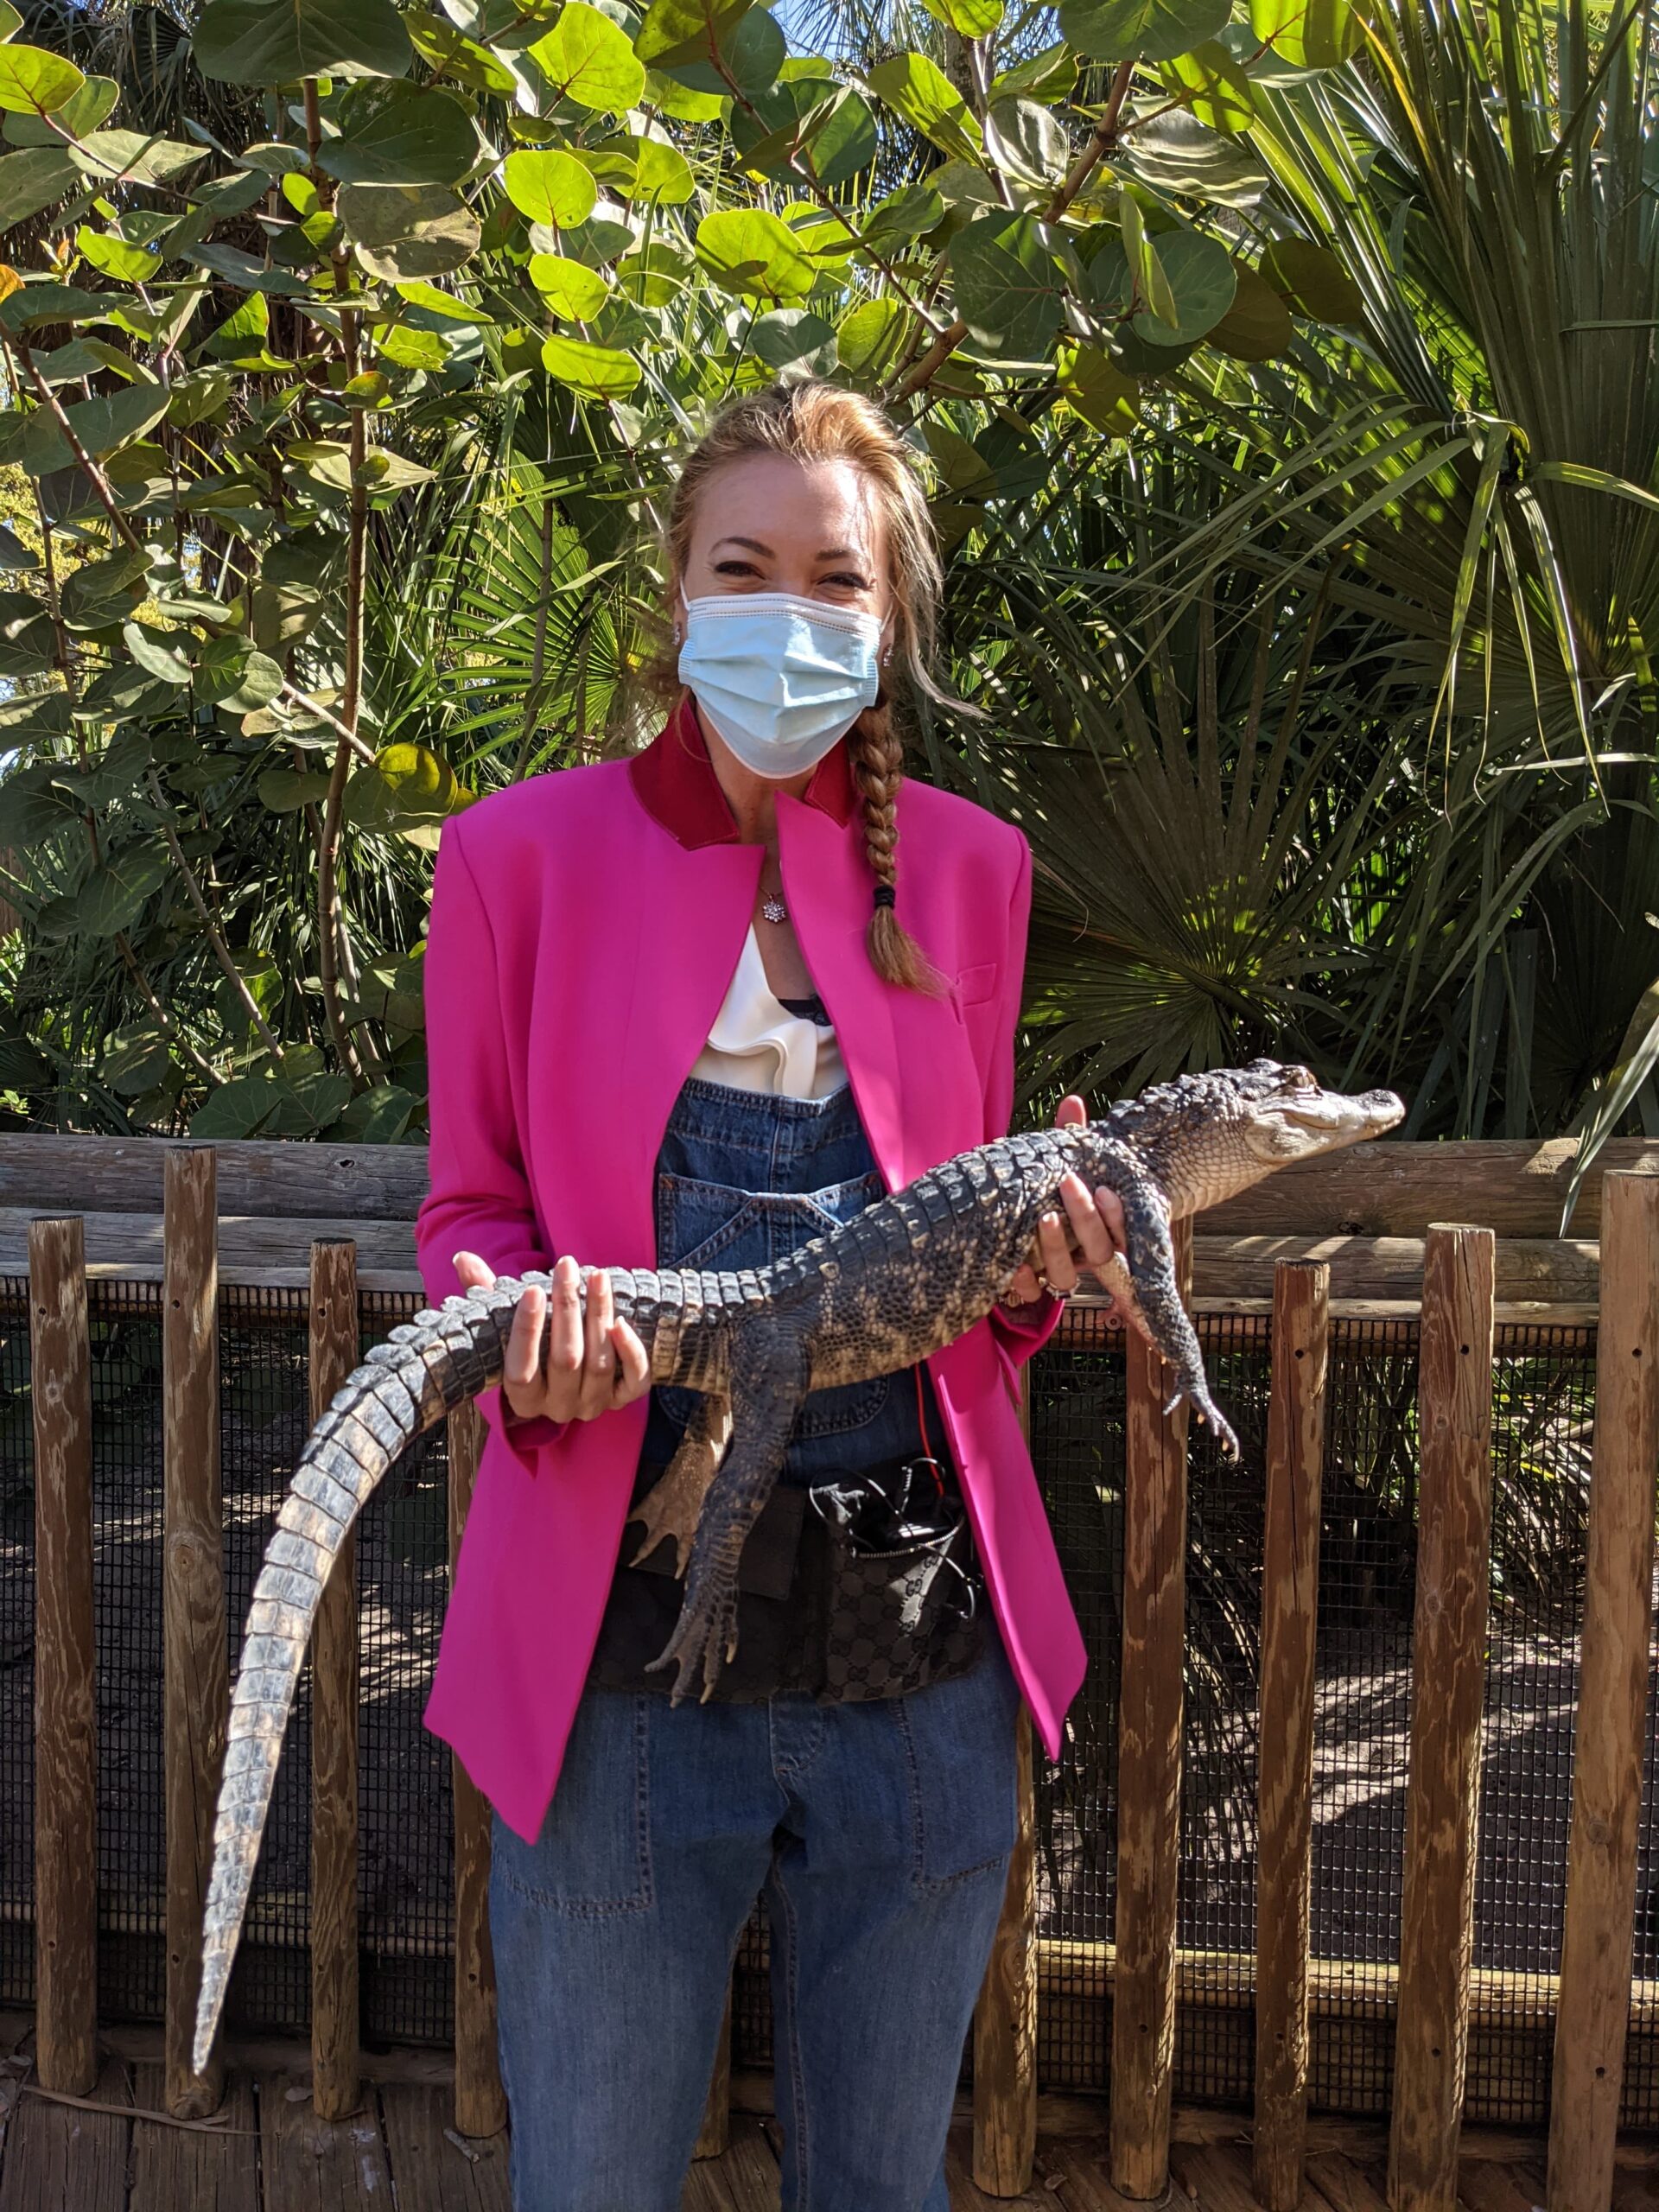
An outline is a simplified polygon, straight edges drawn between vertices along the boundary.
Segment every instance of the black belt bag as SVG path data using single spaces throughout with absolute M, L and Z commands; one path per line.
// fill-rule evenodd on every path
M 961 1491 L 937 1483 L 934 1460 L 919 1455 L 811 1486 L 776 1484 L 745 1542 L 739 1563 L 740 1624 L 742 1594 L 801 1600 L 803 1630 L 818 1648 L 807 1669 L 820 1698 L 852 1700 L 901 1695 L 968 1669 L 983 1649 L 986 1606 L 983 1582 Z M 637 1565 L 654 1573 L 673 1575 L 674 1546 L 665 1540 Z M 805 1560 L 818 1587 L 810 1601 L 795 1580 Z
M 826 1692 L 836 1697 L 861 1699 L 896 1695 L 965 1668 L 981 1649 L 982 1587 L 966 1512 L 959 1491 L 936 1488 L 932 1459 L 919 1458 L 848 1482 L 814 1486 L 806 1496 L 830 1533 L 830 1588 L 824 1643 Z

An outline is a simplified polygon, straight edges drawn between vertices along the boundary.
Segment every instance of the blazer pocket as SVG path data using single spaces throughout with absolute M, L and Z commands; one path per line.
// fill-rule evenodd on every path
M 969 966 L 957 976 L 956 985 L 957 1004 L 964 1008 L 984 1001 L 995 995 L 1000 968 L 997 963 L 988 962 Z

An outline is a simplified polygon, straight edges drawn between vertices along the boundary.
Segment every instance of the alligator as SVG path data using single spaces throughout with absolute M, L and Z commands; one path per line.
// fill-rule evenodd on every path
M 1186 1400 L 1234 1458 L 1238 1442 L 1209 1392 L 1196 1332 L 1178 1293 L 1169 1223 L 1216 1205 L 1281 1166 L 1379 1135 L 1402 1118 L 1402 1101 L 1385 1090 L 1351 1097 L 1324 1089 L 1306 1069 L 1260 1058 L 1244 1068 L 1180 1077 L 1116 1105 L 1102 1119 L 1011 1135 L 958 1154 L 761 1270 L 609 1270 L 613 1306 L 649 1351 L 652 1382 L 702 1394 L 674 1459 L 633 1516 L 645 1523 L 634 1562 L 671 1537 L 685 1589 L 674 1634 L 652 1667 L 677 1666 L 671 1703 L 701 1675 L 703 1700 L 736 1649 L 736 1574 L 742 1544 L 772 1490 L 808 1392 L 874 1378 L 935 1354 L 988 1314 L 1027 1262 L 1041 1273 L 1039 1218 L 1060 1206 L 1058 1186 L 1071 1169 L 1122 1199 L 1128 1250 L 1098 1273 L 1103 1288 L 1173 1370 L 1170 1411 Z M 207 2063 L 240 1931 L 289 1715 L 324 1583 L 357 1515 L 387 1471 L 420 1433 L 501 1379 L 515 1308 L 526 1286 L 550 1286 L 549 1273 L 530 1270 L 448 1298 L 391 1332 L 341 1385 L 308 1438 L 257 1581 L 232 1700 L 216 1823 L 194 2056 L 198 2073 Z

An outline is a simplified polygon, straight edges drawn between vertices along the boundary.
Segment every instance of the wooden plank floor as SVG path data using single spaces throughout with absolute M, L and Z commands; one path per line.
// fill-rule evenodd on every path
M 106 2059 L 91 2099 L 54 2102 L 34 2087 L 25 2056 L 6 2056 L 0 2043 L 0 2212 L 511 2212 L 505 2138 L 465 2143 L 452 2132 L 448 2088 L 405 2082 L 370 2085 L 359 2113 L 339 2124 L 316 2120 L 304 2076 L 279 2071 L 232 2072 L 225 2113 L 217 2123 L 181 2128 L 161 2117 L 162 2069 L 154 2062 Z M 947 2163 L 955 2212 L 1131 2212 L 1107 2181 L 1104 2134 L 1040 2141 L 1032 2189 L 1019 2199 L 995 2199 L 973 2186 L 968 2123 L 952 2126 Z M 779 2126 L 772 2118 L 734 2113 L 726 2154 L 695 2164 L 687 2180 L 683 2212 L 776 2212 L 779 2202 Z M 1239 2143 L 1175 2145 L 1173 2201 L 1181 2212 L 1253 2212 L 1248 2150 Z M 1464 2212 L 1531 2212 L 1543 2202 L 1542 2143 L 1533 2158 L 1465 2161 L 1459 2195 Z M 1382 2164 L 1327 2152 L 1311 2158 L 1302 2212 L 1386 2212 Z M 1613 2212 L 1659 2212 L 1659 2173 L 1620 2169 Z

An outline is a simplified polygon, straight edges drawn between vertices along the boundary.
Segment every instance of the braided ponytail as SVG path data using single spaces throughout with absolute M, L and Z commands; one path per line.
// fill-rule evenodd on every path
M 854 782 L 860 797 L 867 854 L 874 878 L 873 912 L 867 932 L 867 946 L 873 964 L 883 979 L 896 985 L 938 993 L 944 982 L 914 938 L 904 928 L 896 915 L 897 793 L 902 779 L 902 741 L 893 728 L 890 710 L 883 704 L 864 710 L 849 733 L 847 740 Z
M 872 880 L 872 908 L 866 941 L 872 964 L 886 982 L 931 994 L 945 989 L 945 980 L 897 918 L 897 796 L 903 779 L 903 741 L 893 696 L 924 696 L 966 717 L 982 718 L 983 710 L 941 690 L 929 671 L 944 580 L 927 494 L 909 445 L 876 401 L 821 378 L 805 377 L 776 382 L 726 404 L 683 461 L 660 551 L 671 596 L 689 567 L 696 498 L 715 471 L 729 461 L 756 452 L 779 453 L 803 462 L 849 460 L 865 474 L 884 513 L 893 623 L 891 658 L 876 703 L 861 715 L 844 739 L 860 802 Z M 683 693 L 671 631 L 661 651 L 639 671 L 639 683 L 664 703 L 677 704 Z

